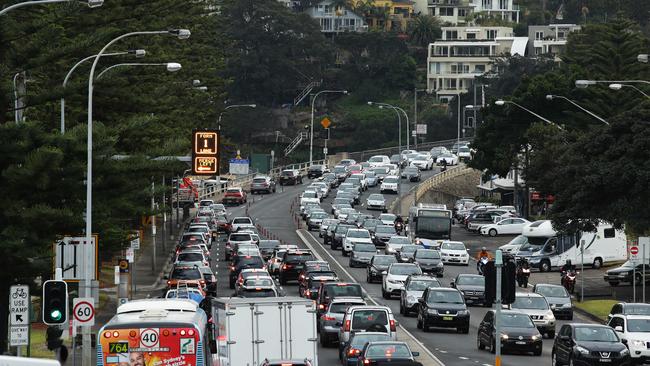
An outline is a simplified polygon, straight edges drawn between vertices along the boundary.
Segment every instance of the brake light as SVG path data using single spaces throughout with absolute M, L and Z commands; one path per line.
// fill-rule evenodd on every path
M 335 317 L 327 316 L 324 315 L 322 319 L 326 321 L 333 321 L 337 319 Z
M 351 322 L 349 319 L 345 321 L 344 326 L 344 330 L 345 332 L 349 332 L 351 328 Z
M 169 279 L 167 282 L 167 285 L 170 285 L 171 283 L 171 282 Z
M 320 308 L 321 310 L 325 309 L 325 305 L 323 304 L 319 304 L 318 308 L 319 306 L 319 310 Z
M 396 331 L 396 327 L 395 320 L 391 319 L 390 322 L 390 328 L 391 332 L 395 332 Z
M 304 292 L 304 296 L 309 296 L 310 294 L 310 290 L 308 289 L 307 288 Z
M 370 365 L 370 363 L 371 361 L 367 359 L 366 358 L 363 362 L 364 365 Z
M 234 271 L 235 269 L 234 265 L 233 267 L 232 265 L 230 268 L 231 271 Z
M 354 356 L 359 355 L 360 351 L 360 350 L 352 348 L 351 347 L 348 351 L 348 356 Z
M 289 264 L 288 264 L 284 264 L 283 267 L 284 270 L 289 269 L 293 266 Z

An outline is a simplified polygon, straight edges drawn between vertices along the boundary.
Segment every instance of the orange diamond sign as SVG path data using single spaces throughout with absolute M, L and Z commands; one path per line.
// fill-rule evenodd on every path
M 328 129 L 331 124 L 331 122 L 329 118 L 325 117 L 320 122 L 323 127 L 323 128 Z

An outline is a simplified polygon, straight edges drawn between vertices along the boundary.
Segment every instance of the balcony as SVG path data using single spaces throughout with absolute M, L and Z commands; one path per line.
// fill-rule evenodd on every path
M 428 5 L 431 6 L 469 6 L 469 4 L 468 0 L 428 0 Z

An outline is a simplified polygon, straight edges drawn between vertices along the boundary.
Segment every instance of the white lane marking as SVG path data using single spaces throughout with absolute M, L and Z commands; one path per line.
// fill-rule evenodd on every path
M 466 357 L 460 356 L 458 358 L 462 360 L 467 360 L 470 358 Z
M 400 324 L 397 326 L 409 337 L 415 342 L 436 362 L 440 365 L 444 365 L 444 363 L 437 358 L 425 345 L 404 327 Z M 352 281 L 354 278 L 332 254 L 328 252 L 309 231 L 308 233 L 309 235 L 323 250 L 342 270 Z M 319 260 L 323 260 L 322 258 L 300 230 L 296 230 L 297 234 L 305 244 L 315 255 Z M 368 299 L 376 305 L 379 306 L 381 305 L 366 291 L 365 287 L 361 286 L 364 293 L 368 295 Z M 448 353 L 445 351 L 439 351 L 443 353 Z
M 483 366 L 493 366 L 490 364 L 485 363 L 483 364 L 481 365 Z
M 448 353 L 448 352 L 444 350 L 440 350 L 438 351 L 444 354 Z

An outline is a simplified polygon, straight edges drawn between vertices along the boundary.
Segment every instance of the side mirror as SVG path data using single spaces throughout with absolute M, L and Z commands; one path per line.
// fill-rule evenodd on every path
M 450 283 L 450 287 L 455 288 L 455 281 L 451 281 Z
M 418 303 L 425 303 L 424 299 L 422 298 L 418 298 Z
M 623 332 L 623 327 L 621 326 L 615 326 L 614 329 L 617 332 Z
M 626 339 L 621 339 L 622 343 L 626 345 L 628 344 L 628 340 Z
M 413 353 L 412 351 L 412 355 L 415 357 L 417 357 L 421 354 L 419 352 L 415 351 Z
M 383 275 L 387 275 L 387 271 L 382 271 L 381 274 Z

